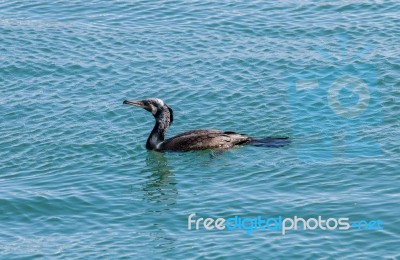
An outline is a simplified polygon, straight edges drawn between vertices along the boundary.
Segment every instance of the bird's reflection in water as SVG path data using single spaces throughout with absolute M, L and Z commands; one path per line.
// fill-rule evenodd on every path
M 149 151 L 146 160 L 146 164 L 148 169 L 152 174 L 146 178 L 149 178 L 145 183 L 143 188 L 143 192 L 147 201 L 156 203 L 163 206 L 171 206 L 176 204 L 176 202 L 178 191 L 176 187 L 176 181 L 171 171 L 164 153 Z M 158 209 L 162 211 L 162 208 Z
M 146 160 L 146 171 L 150 171 L 151 175 L 147 176 L 147 180 L 144 184 L 142 190 L 144 195 L 144 199 L 149 203 L 146 210 L 146 215 L 153 223 L 152 232 L 148 234 L 152 237 L 155 252 L 160 253 L 171 252 L 176 246 L 177 238 L 169 236 L 166 231 L 167 230 L 171 229 L 171 225 L 175 227 L 176 223 L 170 223 L 171 219 L 171 214 L 174 215 L 173 208 L 176 203 L 178 192 L 176 185 L 176 181 L 168 165 L 166 155 L 163 153 L 149 151 Z

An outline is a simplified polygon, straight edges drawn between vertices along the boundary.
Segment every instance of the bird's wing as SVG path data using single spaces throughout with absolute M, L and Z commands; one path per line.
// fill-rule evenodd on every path
M 161 150 L 178 151 L 198 150 L 211 149 L 224 149 L 233 147 L 234 145 L 243 144 L 250 141 L 252 139 L 245 135 L 240 134 L 233 132 L 225 132 L 218 130 L 194 130 L 176 136 L 166 140 L 161 144 Z
M 182 133 L 175 136 L 169 139 L 171 139 L 180 137 L 189 136 L 197 135 L 210 134 L 214 134 L 212 133 L 218 134 L 218 133 L 222 134 L 223 132 L 224 131 L 213 129 L 200 129 L 196 130 L 193 130 Z

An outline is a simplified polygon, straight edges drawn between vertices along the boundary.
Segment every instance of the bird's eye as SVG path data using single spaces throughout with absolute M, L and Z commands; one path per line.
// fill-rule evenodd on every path
M 149 105 L 147 101 L 143 101 L 143 105 L 148 106 Z

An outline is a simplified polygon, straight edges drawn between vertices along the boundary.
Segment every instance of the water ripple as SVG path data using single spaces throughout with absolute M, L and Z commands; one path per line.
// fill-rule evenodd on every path
M 273 258 L 398 258 L 397 242 L 400 234 L 398 217 L 399 183 L 398 171 L 399 151 L 399 43 L 398 2 L 365 0 L 325 2 L 291 0 L 278 2 L 214 1 L 186 1 L 164 0 L 156 2 L 119 0 L 111 3 L 104 1 L 12 1 L 0 1 L 0 180 L 2 196 L 0 200 L 0 255 L 4 258 L 161 258 L 264 258 L 267 254 Z M 281 149 L 265 149 L 247 146 L 216 155 L 209 151 L 183 154 L 147 152 L 143 146 L 154 123 L 152 117 L 145 111 L 121 105 L 124 99 L 139 99 L 148 97 L 162 97 L 174 110 L 175 120 L 168 133 L 168 137 L 195 128 L 217 128 L 246 133 L 257 138 L 273 135 L 291 136 L 292 145 Z M 329 117 L 330 105 L 319 93 L 295 96 L 290 92 L 294 77 L 306 78 L 311 74 L 326 83 L 340 72 L 353 72 L 365 80 L 372 72 L 361 64 L 372 65 L 376 71 L 376 90 L 370 93 L 376 100 L 361 123 L 371 123 L 371 127 L 357 127 L 357 136 L 347 143 L 342 140 L 346 129 L 334 133 L 331 143 L 324 142 L 328 131 L 341 123 Z M 293 231 L 284 237 L 278 232 L 257 231 L 249 236 L 240 231 L 187 231 L 187 217 L 192 211 L 203 217 L 257 216 L 346 217 L 356 220 L 382 219 L 385 230 L 364 232 L 353 230 L 347 232 Z M 378 144 L 380 150 L 376 157 L 349 158 L 346 154 L 347 147 L 361 142 Z M 333 148 L 334 160 L 326 161 L 316 158 Z M 371 153 L 367 147 L 356 147 L 352 152 Z

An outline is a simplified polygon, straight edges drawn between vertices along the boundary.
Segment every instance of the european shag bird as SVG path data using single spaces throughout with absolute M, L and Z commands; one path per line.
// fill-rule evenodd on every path
M 179 151 L 183 152 L 187 151 L 211 149 L 222 150 L 228 149 L 238 145 L 251 144 L 257 146 L 278 147 L 286 145 L 290 142 L 287 137 L 269 137 L 261 139 L 252 138 L 244 134 L 233 132 L 210 129 L 191 130 L 165 140 L 165 135 L 168 128 L 172 123 L 174 119 L 173 115 L 173 111 L 163 100 L 156 98 L 152 98 L 139 101 L 132 101 L 126 100 L 122 103 L 139 107 L 140 107 L 152 113 L 155 119 L 155 125 L 148 138 L 146 144 L 146 148 L 149 150 L 162 151 Z

